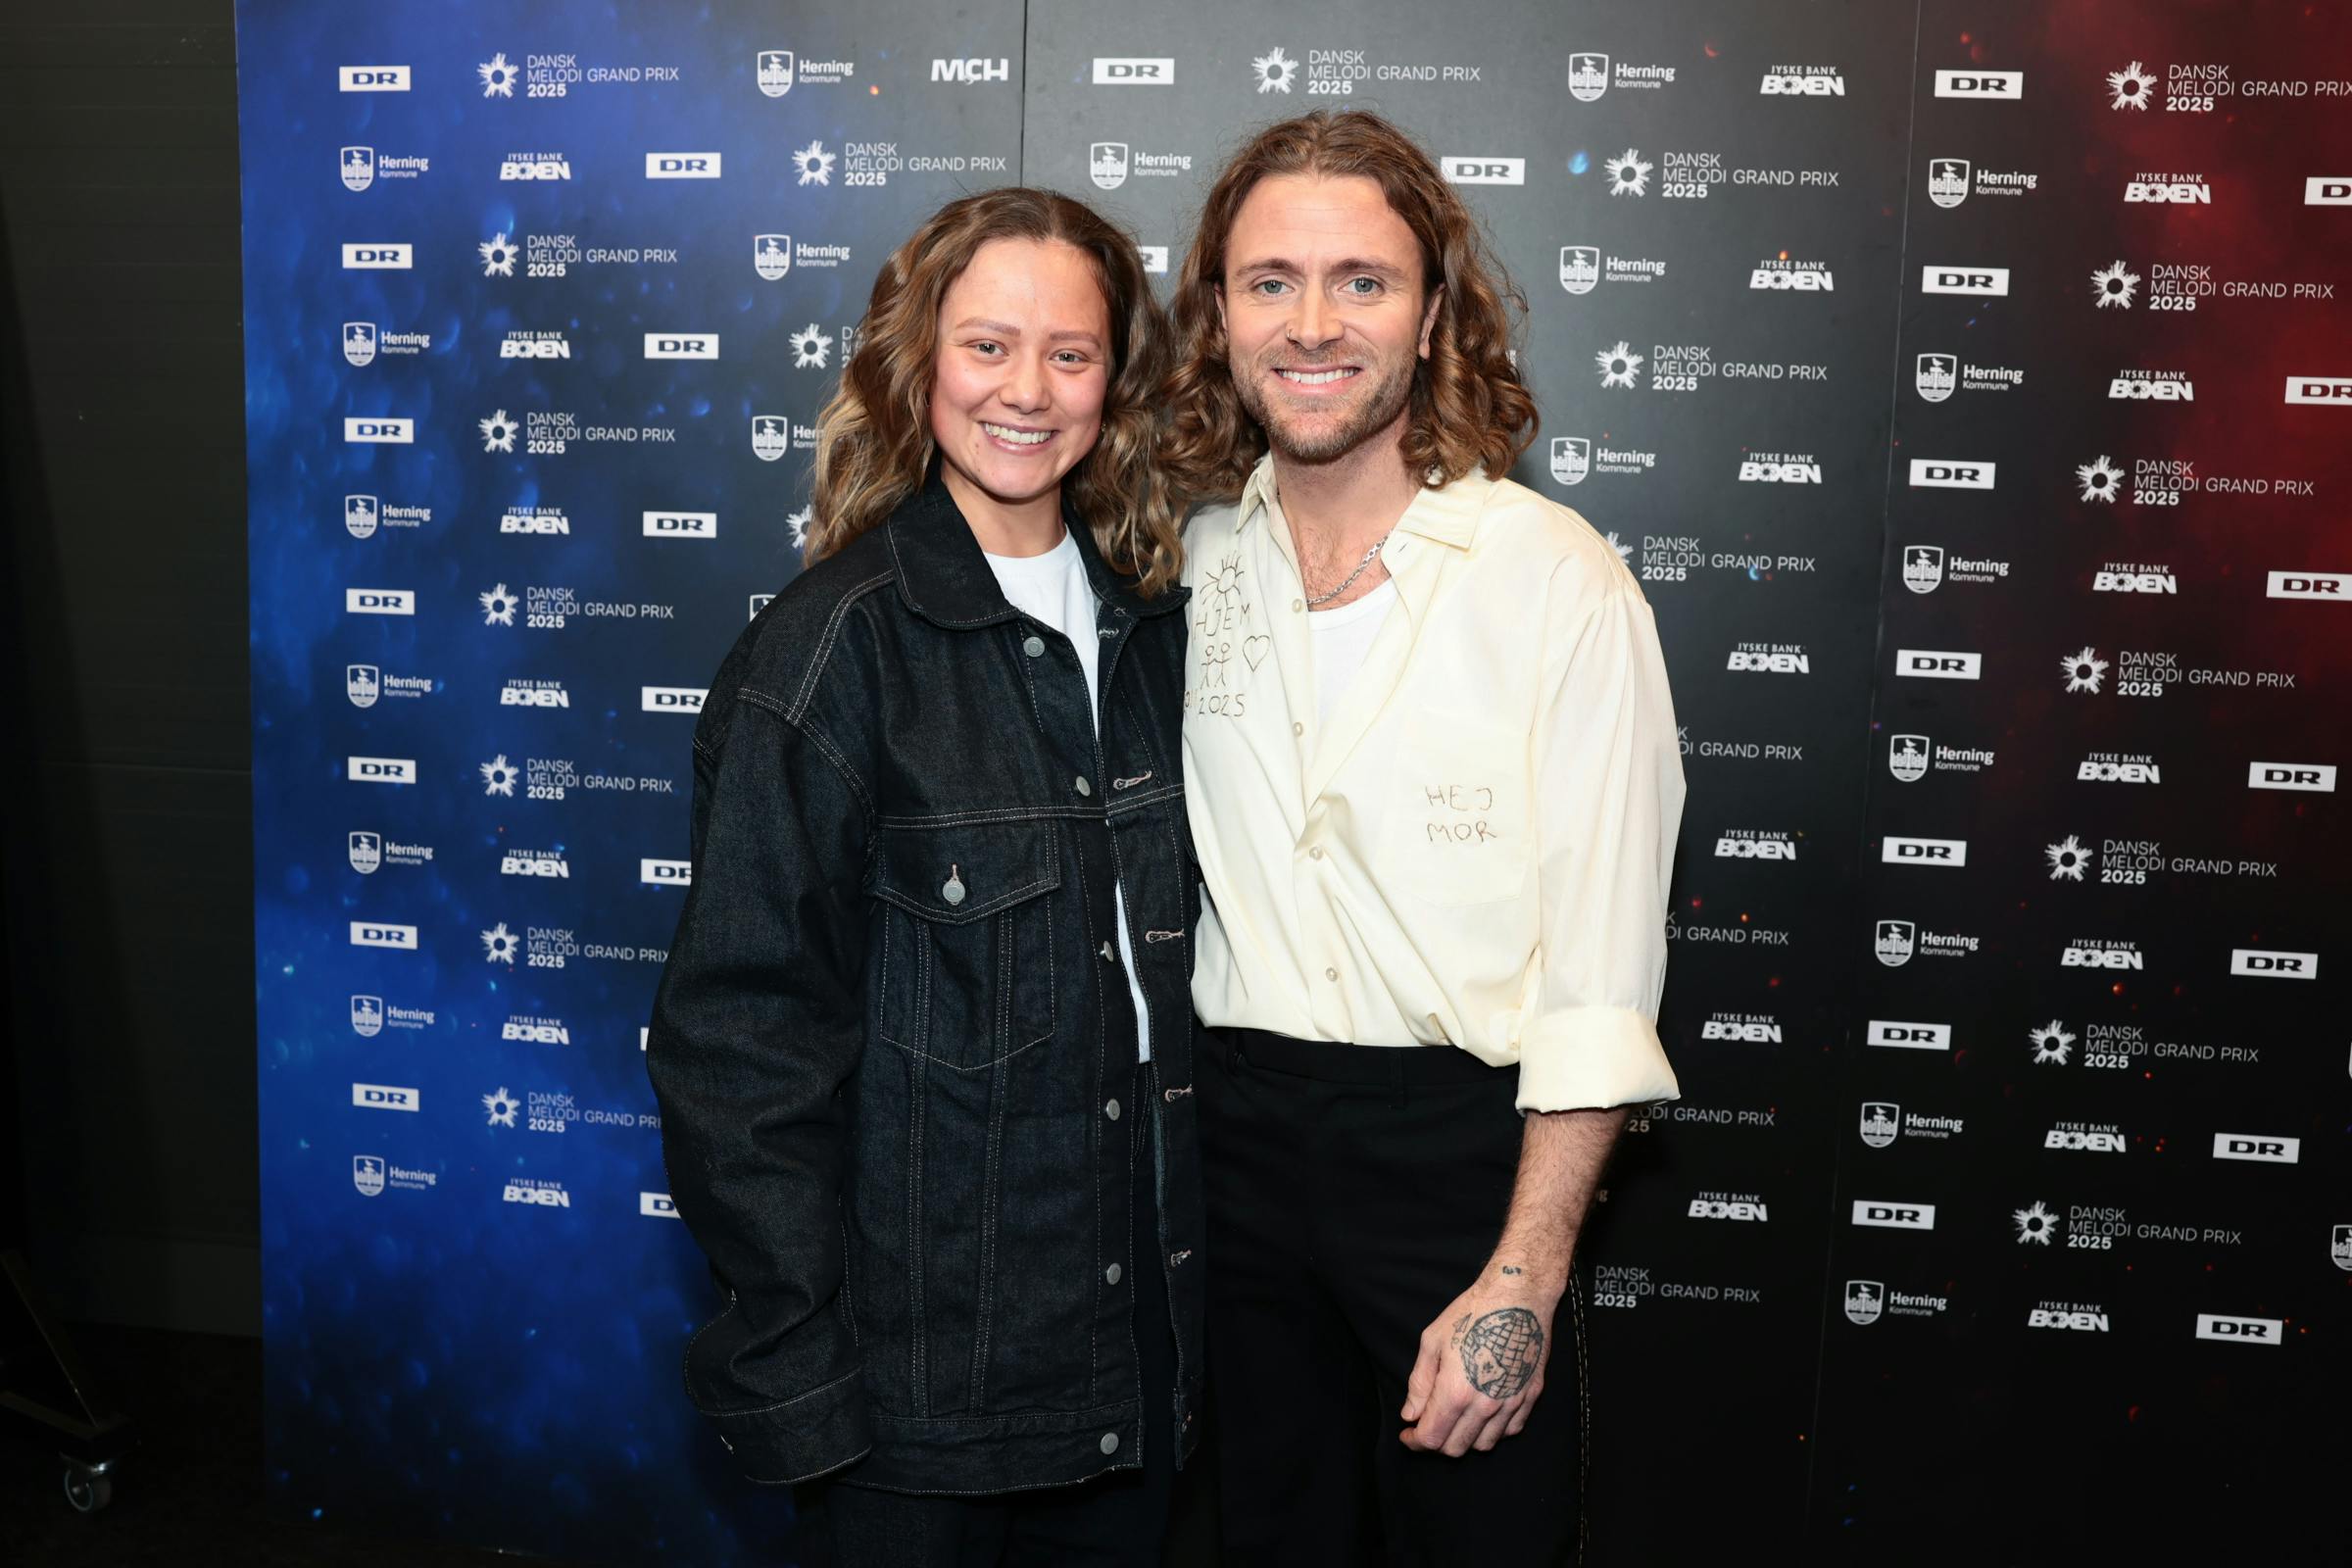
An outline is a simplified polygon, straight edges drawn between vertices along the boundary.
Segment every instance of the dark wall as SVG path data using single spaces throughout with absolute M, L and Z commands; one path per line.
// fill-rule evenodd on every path
M 0 1141 L 0 1161 L 23 1180 L 28 1250 L 37 1275 L 72 1317 L 243 1334 L 259 1333 L 250 787 L 234 42 L 229 5 L 94 0 L 77 8 L 0 7 L 0 451 L 7 514 L 0 634 L 12 742 L 0 815 L 16 1115 Z

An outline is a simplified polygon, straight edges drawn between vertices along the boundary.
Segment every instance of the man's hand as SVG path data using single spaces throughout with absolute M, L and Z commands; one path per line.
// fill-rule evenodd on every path
M 1551 1347 L 1550 1323 L 1561 1292 L 1540 1286 L 1522 1267 L 1498 1264 L 1491 1267 L 1423 1332 L 1400 1416 L 1407 1425 L 1399 1437 L 1408 1447 L 1459 1457 L 1471 1449 L 1492 1450 L 1502 1438 L 1519 1433 L 1541 1393 Z

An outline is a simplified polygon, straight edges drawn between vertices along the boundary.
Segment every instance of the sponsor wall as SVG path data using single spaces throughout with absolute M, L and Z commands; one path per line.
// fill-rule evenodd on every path
M 1976 1494 L 1988 1450 L 2032 1427 L 2067 1445 L 2068 1488 L 2211 1483 L 2215 1430 L 2238 1494 L 2311 1510 L 2306 1450 L 2271 1447 L 2341 1365 L 2352 1209 L 2341 1200 L 2347 1056 L 2333 1018 L 2343 920 L 2320 879 L 2344 858 L 2336 802 L 2352 365 L 2339 290 L 2352 199 L 2342 22 L 2301 15 L 2222 24 L 2132 6 L 1600 6 L 1564 21 L 1537 4 L 1131 7 L 883 0 L 841 14 L 715 6 L 685 26 L 561 2 L 480 11 L 412 0 L 342 16 L 251 0 L 240 9 L 270 1480 L 278 1506 L 583 1560 L 760 1561 L 787 1529 L 786 1499 L 742 1485 L 682 1396 L 677 1357 L 714 1294 L 667 1198 L 641 1033 L 685 881 L 688 741 L 707 678 L 746 619 L 796 571 L 816 414 L 888 249 L 949 195 L 1020 179 L 1081 193 L 1133 228 L 1154 271 L 1174 270 L 1207 177 L 1253 125 L 1311 108 L 1377 107 L 1424 137 L 1479 213 L 1531 306 L 1521 359 L 1543 402 L 1544 434 L 1516 476 L 1584 513 L 1642 578 L 1668 646 L 1689 780 L 1664 1027 L 1688 1098 L 1637 1111 L 1588 1238 L 1595 1549 L 1608 1561 L 1803 1539 L 1884 1551 Z M 1987 1544 L 2074 1529 L 2071 1490 L 1967 1518 Z

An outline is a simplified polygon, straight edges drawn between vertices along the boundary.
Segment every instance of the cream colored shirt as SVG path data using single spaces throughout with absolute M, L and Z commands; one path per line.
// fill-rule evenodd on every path
M 1190 819 L 1207 892 L 1192 994 L 1202 1022 L 1372 1047 L 1455 1046 L 1494 1065 L 1517 1064 L 1519 1108 L 1556 1111 L 1676 1099 L 1680 1090 L 1654 1029 L 1665 970 L 1668 885 L 1685 791 L 1670 695 L 1651 612 L 1619 554 L 1577 514 L 1514 483 L 1474 476 L 1417 495 L 1382 548 L 1398 598 L 1327 722 L 1320 719 L 1305 594 L 1268 459 L 1252 474 L 1238 505 L 1204 509 L 1188 527 L 1184 580 L 1193 590 L 1183 740 Z

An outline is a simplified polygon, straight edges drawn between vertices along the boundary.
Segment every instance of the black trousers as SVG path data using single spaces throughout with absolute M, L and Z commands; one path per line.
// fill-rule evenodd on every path
M 1572 1564 L 1581 1553 L 1586 1386 L 1581 1309 L 1573 1282 L 1555 1316 L 1544 1391 L 1520 1434 L 1457 1459 L 1404 1447 L 1400 1412 L 1422 1331 L 1478 1276 L 1501 1232 L 1516 1172 L 1524 1124 L 1513 1106 L 1517 1076 L 1451 1049 L 1386 1049 L 1295 1040 L 1254 1031 L 1207 1030 L 1198 1074 L 1207 1208 L 1209 1379 L 1222 1515 L 1223 1564 Z
M 1158 1234 L 1152 1117 L 1140 1115 L 1132 1189 L 1134 1319 L 1145 1418 L 1144 1464 L 1074 1485 L 979 1496 L 914 1495 L 857 1486 L 855 1465 L 835 1478 L 794 1488 L 802 1568 L 1157 1568 L 1167 1535 L 1174 1479 L 1175 1345 Z M 1143 1063 L 1126 1103 L 1144 1108 L 1160 1102 L 1153 1069 Z

